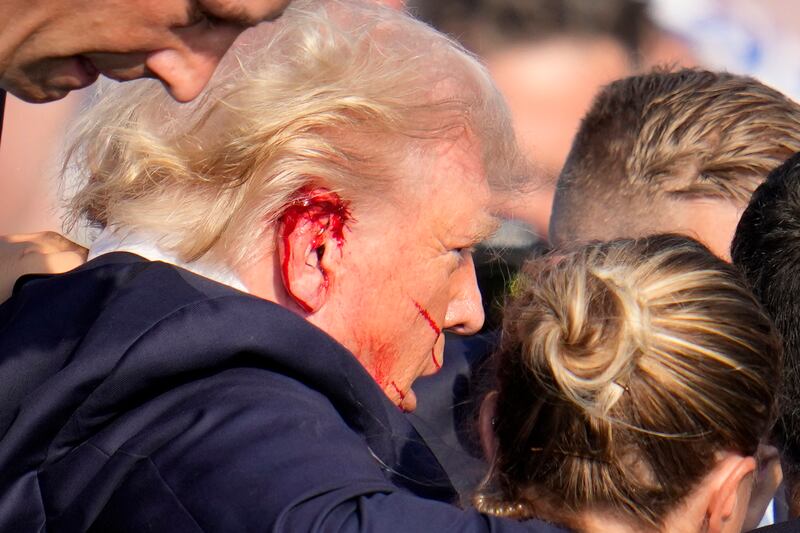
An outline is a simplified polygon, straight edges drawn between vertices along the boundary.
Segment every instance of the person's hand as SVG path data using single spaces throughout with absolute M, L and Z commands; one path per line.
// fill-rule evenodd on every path
M 752 492 L 744 524 L 743 531 L 748 531 L 757 528 L 768 506 L 783 478 L 778 451 L 775 447 L 764 444 L 760 444 L 756 456 L 758 464 L 758 470 L 756 474 L 755 485 Z
M 32 273 L 62 273 L 82 265 L 86 261 L 88 250 L 57 233 L 49 232 L 0 236 L 0 303 L 10 296 L 15 282 L 22 275 Z

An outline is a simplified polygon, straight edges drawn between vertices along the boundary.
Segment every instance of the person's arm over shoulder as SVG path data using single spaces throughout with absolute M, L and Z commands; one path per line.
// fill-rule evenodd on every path
M 49 232 L 0 236 L 0 304 L 10 296 L 15 283 L 20 276 L 33 273 L 50 274 L 62 273 L 82 265 L 86 260 L 88 250 L 57 233 Z

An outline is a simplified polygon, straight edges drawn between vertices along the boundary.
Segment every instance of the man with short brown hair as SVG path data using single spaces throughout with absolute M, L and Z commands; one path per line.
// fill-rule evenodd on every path
M 753 191 L 769 172 L 800 148 L 800 106 L 780 93 L 749 77 L 691 69 L 673 72 L 659 71 L 623 79 L 611 84 L 600 93 L 584 118 L 558 182 L 550 228 L 551 242 L 556 245 L 599 239 L 640 236 L 654 233 L 675 232 L 687 234 L 700 240 L 721 257 L 729 259 L 729 247 L 737 222 Z

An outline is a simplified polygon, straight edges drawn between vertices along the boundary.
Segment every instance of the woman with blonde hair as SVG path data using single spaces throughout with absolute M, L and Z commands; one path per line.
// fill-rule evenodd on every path
M 474 503 L 481 511 L 523 519 L 536 516 L 584 532 L 660 531 L 679 532 L 741 532 L 753 484 L 757 447 L 773 425 L 775 392 L 781 348 L 776 333 L 737 271 L 692 240 L 676 236 L 659 236 L 642 239 L 595 243 L 566 254 L 529 263 L 507 308 L 500 348 L 496 355 L 497 389 L 488 396 L 481 413 L 482 440 L 492 463 L 490 472 Z

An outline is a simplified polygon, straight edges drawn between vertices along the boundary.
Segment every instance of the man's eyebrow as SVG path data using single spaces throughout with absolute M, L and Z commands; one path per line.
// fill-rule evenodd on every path
M 476 244 L 485 240 L 493 235 L 501 227 L 502 222 L 497 216 L 485 216 L 471 233 L 471 240 Z

